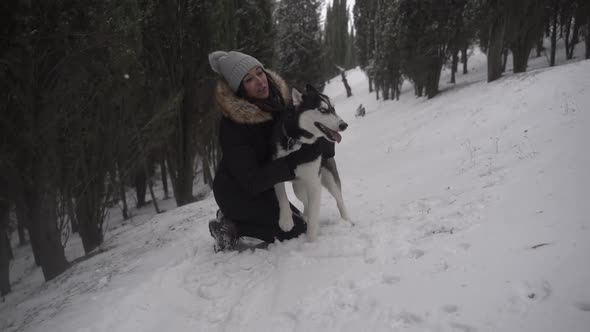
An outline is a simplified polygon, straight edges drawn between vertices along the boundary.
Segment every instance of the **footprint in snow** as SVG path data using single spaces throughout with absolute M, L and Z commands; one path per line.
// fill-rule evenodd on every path
M 510 298 L 511 306 L 512 310 L 515 312 L 525 313 L 529 311 L 532 306 L 537 303 L 541 302 L 545 300 L 550 296 L 552 292 L 552 288 L 549 282 L 543 280 L 543 281 L 528 282 L 528 281 L 522 283 L 521 286 L 516 288 L 516 294 Z
M 582 311 L 589 312 L 590 312 L 590 302 L 577 302 L 576 305 L 577 308 Z
M 408 258 L 418 259 L 422 257 L 425 253 L 423 250 L 419 249 L 411 249 L 408 254 Z
M 382 283 L 392 285 L 400 282 L 401 280 L 402 279 L 398 276 L 392 275 L 384 275 L 382 279 Z
M 406 326 L 409 325 L 415 325 L 423 323 L 423 319 L 419 316 L 413 313 L 409 312 L 400 312 L 399 314 L 395 315 L 394 319 L 399 323 L 400 323 Z
M 452 329 L 453 327 L 453 331 L 470 332 L 477 332 L 477 329 L 473 327 L 466 324 L 454 322 L 452 322 L 449 324 Z
M 471 244 L 467 243 L 462 243 L 458 245 L 460 246 L 459 247 L 464 250 L 467 250 L 471 248 Z
M 450 314 L 451 313 L 456 313 L 458 310 L 458 306 L 456 305 L 444 305 L 441 307 L 442 311 L 443 311 Z
M 363 250 L 363 258 L 365 263 L 368 264 L 372 264 L 377 260 L 378 256 L 374 248 L 372 247 L 368 247 Z

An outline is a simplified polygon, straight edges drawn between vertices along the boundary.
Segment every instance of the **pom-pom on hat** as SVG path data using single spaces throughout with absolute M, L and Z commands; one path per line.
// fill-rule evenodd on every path
M 221 74 L 228 83 L 231 89 L 235 92 L 237 92 L 242 80 L 249 70 L 257 66 L 264 67 L 258 60 L 253 57 L 243 53 L 235 51 L 226 52 L 222 51 L 216 51 L 209 54 L 209 62 L 212 70 L 219 74 Z

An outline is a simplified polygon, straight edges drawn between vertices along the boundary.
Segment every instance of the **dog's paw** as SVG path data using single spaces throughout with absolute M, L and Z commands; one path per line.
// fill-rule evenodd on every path
M 307 229 L 307 235 L 310 242 L 314 242 L 317 240 L 319 232 L 319 225 L 318 225 L 315 223 L 309 223 Z
M 354 227 L 356 225 L 354 221 L 352 219 L 348 218 L 341 218 L 341 219 L 344 223 L 350 225 L 348 226 Z
M 280 217 L 279 222 L 280 229 L 286 232 L 290 231 L 293 227 L 294 226 L 294 222 L 292 216 L 291 215 L 284 217 Z

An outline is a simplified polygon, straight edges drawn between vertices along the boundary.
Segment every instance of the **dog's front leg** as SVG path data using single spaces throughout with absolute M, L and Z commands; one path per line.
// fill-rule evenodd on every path
M 337 180 L 333 172 L 337 172 L 335 163 L 332 158 L 332 164 L 331 168 L 326 169 L 322 169 L 321 178 L 322 184 L 331 194 L 335 199 L 342 219 L 348 222 L 352 225 L 354 225 L 348 213 L 343 199 L 341 187 L 339 179 Z
M 293 228 L 294 224 L 289 202 L 285 187 L 285 182 L 279 183 L 274 185 L 275 192 L 279 205 L 280 210 L 279 223 L 280 228 L 285 232 L 289 231 Z
M 319 233 L 319 220 L 321 197 L 321 186 L 319 181 L 311 181 L 307 185 L 308 190 L 307 193 L 307 204 L 305 207 L 305 213 L 307 217 L 307 234 L 310 240 L 314 242 L 317 238 Z

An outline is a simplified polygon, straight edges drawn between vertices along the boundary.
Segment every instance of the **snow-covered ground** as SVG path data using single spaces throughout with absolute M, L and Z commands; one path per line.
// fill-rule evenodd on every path
M 590 61 L 581 61 L 546 69 L 546 58 L 531 59 L 531 72 L 506 76 L 492 83 L 485 83 L 485 55 L 475 52 L 469 63 L 470 74 L 459 74 L 457 85 L 446 84 L 448 73 L 443 74 L 442 94 L 431 100 L 414 98 L 412 87 L 405 83 L 400 101 L 378 101 L 368 92 L 366 77 L 357 69 L 347 74 L 355 96 L 347 99 L 339 79 L 333 79 L 326 89 L 341 116 L 350 124 L 336 152 L 345 200 L 356 223 L 354 228 L 339 220 L 336 204 L 327 192 L 323 197 L 319 240 L 312 243 L 303 238 L 270 245 L 268 249 L 214 254 L 207 224 L 217 210 L 212 194 L 202 201 L 176 209 L 168 202 L 167 213 L 152 216 L 148 206 L 132 221 L 123 226 L 115 215 L 105 241 L 106 251 L 81 262 L 50 283 L 42 283 L 41 275 L 30 259 L 17 268 L 30 274 L 19 277 L 13 291 L 0 306 L 0 330 L 5 331 L 321 331 L 550 331 L 590 332 L 590 205 L 588 201 L 590 182 Z M 362 102 L 368 114 L 358 119 L 353 113 Z

